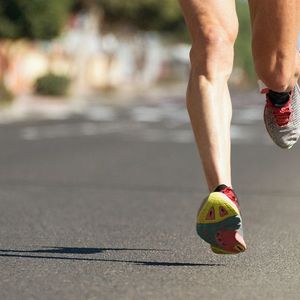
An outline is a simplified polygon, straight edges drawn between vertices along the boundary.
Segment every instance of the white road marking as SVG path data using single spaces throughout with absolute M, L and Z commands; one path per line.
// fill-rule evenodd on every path
M 22 129 L 20 133 L 21 138 L 25 140 L 35 140 L 39 138 L 39 132 L 37 127 L 27 127 L 23 129 Z
M 270 145 L 272 144 L 266 135 L 264 131 L 260 132 L 256 131 L 258 130 L 250 126 L 232 124 L 231 127 L 231 139 L 234 144 L 261 144 Z
M 165 103 L 154 107 L 141 106 L 130 109 L 123 111 L 123 118 L 118 120 L 117 116 L 118 112 L 114 108 L 106 107 L 102 107 L 90 110 L 86 117 L 92 121 L 75 123 L 65 123 L 26 127 L 20 131 L 21 138 L 25 140 L 30 140 L 91 136 L 111 135 L 120 134 L 124 139 L 133 140 L 138 140 L 150 142 L 194 143 L 194 137 L 186 110 L 182 105 Z M 258 130 L 257 126 L 250 126 L 261 121 L 261 109 L 250 107 L 239 109 L 234 111 L 233 123 L 231 127 L 231 135 L 233 144 L 272 144 L 265 133 Z
M 130 113 L 132 120 L 138 122 L 157 122 L 161 121 L 163 117 L 161 109 L 158 107 L 148 107 L 144 106 L 146 107 L 134 107 Z
M 262 120 L 263 116 L 263 108 L 257 107 L 253 108 L 255 107 L 249 108 L 250 107 L 246 108 L 241 108 L 237 110 L 234 111 L 233 116 L 233 122 L 239 124 L 253 124 Z
M 146 122 L 153 123 L 162 121 L 166 121 L 177 126 L 181 124 L 185 124 L 189 122 L 189 118 L 185 107 L 178 105 L 167 103 L 157 106 L 153 107 L 147 106 L 141 106 L 133 108 L 129 113 L 132 120 L 138 122 Z
M 84 123 L 68 124 L 58 124 L 38 126 L 30 127 L 26 127 L 20 130 L 20 135 L 22 139 L 27 140 L 49 139 L 54 138 L 64 138 L 82 136 L 86 136 L 105 135 L 119 133 L 129 133 L 130 131 L 137 130 L 141 128 L 141 126 L 134 126 L 133 124 L 125 123 L 104 123 L 82 122 Z
M 28 141 L 45 139 L 64 138 L 87 136 L 99 136 L 120 134 L 124 138 L 130 140 L 139 140 L 149 142 L 163 142 L 186 143 L 194 143 L 194 136 L 191 129 L 148 128 L 140 125 L 135 126 L 129 123 L 102 123 L 82 122 L 84 123 L 70 124 L 59 124 L 36 127 L 26 127 L 21 130 L 20 133 L 21 138 Z M 257 128 L 255 128 L 243 125 L 232 125 L 231 132 L 232 142 L 235 144 L 271 144 L 271 143 L 265 134 L 257 132 Z
M 87 119 L 93 121 L 112 121 L 116 119 L 117 118 L 117 114 L 114 108 L 102 106 L 91 106 L 93 107 L 89 107 L 84 114 Z

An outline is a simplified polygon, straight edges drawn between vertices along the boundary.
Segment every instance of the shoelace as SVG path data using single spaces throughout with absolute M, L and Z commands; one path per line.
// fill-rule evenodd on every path
M 225 188 L 222 190 L 222 194 L 223 193 L 233 201 L 237 206 L 238 208 L 239 206 L 239 204 L 238 199 L 234 191 L 229 187 Z
M 284 126 L 288 124 L 290 119 L 290 114 L 291 116 L 292 110 L 290 104 L 290 102 L 288 105 L 281 107 L 275 107 L 268 99 L 267 102 L 267 106 L 272 109 L 273 114 L 275 118 L 276 122 L 278 126 Z
M 283 107 L 275 107 L 269 99 L 267 99 L 267 107 L 272 109 L 273 114 L 275 118 L 277 125 L 281 127 L 287 125 L 289 122 L 292 111 L 291 106 L 289 101 L 288 104 Z M 261 94 L 266 94 L 270 91 L 269 90 L 268 88 L 264 88 L 261 90 Z

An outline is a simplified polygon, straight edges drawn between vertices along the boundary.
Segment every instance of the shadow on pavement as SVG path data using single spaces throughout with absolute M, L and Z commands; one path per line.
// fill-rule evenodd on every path
M 224 266 L 223 264 L 211 263 L 196 263 L 174 262 L 168 262 L 131 260 L 115 259 L 106 259 L 85 257 L 55 256 L 33 255 L 41 253 L 58 254 L 93 254 L 102 253 L 105 251 L 168 251 L 170 250 L 158 249 L 149 249 L 127 248 L 87 248 L 79 247 L 81 248 L 67 247 L 52 247 L 50 248 L 45 248 L 33 250 L 0 249 L 0 257 L 24 258 L 35 259 L 55 260 L 78 261 L 108 262 L 123 263 L 128 263 L 138 265 L 147 266 L 174 267 L 203 267 Z
M 161 251 L 170 251 L 166 249 L 160 249 L 128 248 L 99 248 L 77 247 L 42 247 L 42 249 L 31 250 L 27 250 L 5 249 L 0 249 L 0 254 L 1 252 L 12 253 L 42 253 L 73 254 L 92 254 L 101 253 L 107 251 Z

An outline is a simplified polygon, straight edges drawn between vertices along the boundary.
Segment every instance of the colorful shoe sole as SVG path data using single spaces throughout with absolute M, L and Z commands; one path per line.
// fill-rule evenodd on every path
M 197 219 L 197 233 L 203 240 L 210 244 L 213 252 L 219 254 L 236 254 L 246 251 L 246 246 L 241 232 L 242 230 L 242 220 L 238 208 L 226 195 L 220 192 L 213 192 L 205 199 L 198 212 Z

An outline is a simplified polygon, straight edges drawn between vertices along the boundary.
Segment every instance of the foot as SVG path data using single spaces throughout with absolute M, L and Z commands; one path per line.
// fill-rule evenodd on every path
M 220 185 L 215 191 L 209 194 L 207 198 L 205 198 L 198 212 L 197 219 L 197 233 L 202 239 L 211 245 L 212 251 L 218 254 L 237 254 L 246 251 L 246 245 L 243 238 L 242 225 L 242 220 L 240 212 L 240 208 L 237 197 L 233 189 L 224 185 Z
M 295 87 L 292 91 L 289 99 L 284 105 L 279 107 L 274 105 L 268 98 L 268 89 L 263 89 L 261 93 L 266 93 L 266 103 L 264 111 L 264 120 L 266 128 L 270 136 L 276 145 L 282 148 L 289 149 L 296 143 L 299 138 L 300 134 L 300 89 L 297 83 Z

